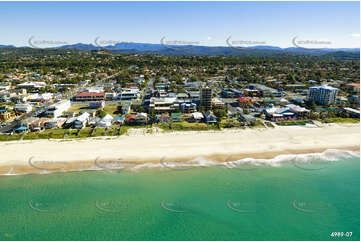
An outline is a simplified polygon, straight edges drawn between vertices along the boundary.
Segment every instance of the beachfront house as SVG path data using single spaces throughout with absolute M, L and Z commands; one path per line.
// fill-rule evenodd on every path
M 119 125 L 123 125 L 125 121 L 125 118 L 120 116 L 118 117 L 114 117 L 113 122 L 113 124 Z
M 211 124 L 216 124 L 217 122 L 217 117 L 212 113 L 214 112 L 208 111 L 204 113 L 204 118 L 206 123 Z
M 127 117 L 125 121 L 127 125 L 135 125 L 136 123 L 136 116 L 135 115 L 131 115 Z
M 180 122 L 181 120 L 181 114 L 179 113 L 173 113 L 172 112 L 171 117 L 172 122 Z
M 348 117 L 354 118 L 358 118 L 359 120 L 360 116 L 360 110 L 358 110 L 346 107 L 345 109 L 344 107 L 344 111 L 350 116 Z
M 44 127 L 45 129 L 58 128 L 60 127 L 65 123 L 66 119 L 67 118 L 52 118 L 54 119 L 50 119 L 44 122 Z
M 296 114 L 289 109 L 291 108 L 285 107 L 277 108 L 272 105 L 271 106 L 263 110 L 267 120 L 274 121 L 290 120 L 295 118 L 296 116 Z
M 203 114 L 199 112 L 194 112 L 189 120 L 191 122 L 201 122 L 204 118 Z
M 251 123 L 252 122 L 256 121 L 256 119 L 253 115 L 241 113 L 239 116 L 238 120 L 241 122 Z
M 97 117 L 93 117 L 89 119 L 88 124 L 89 126 L 94 127 L 98 124 L 99 121 L 100 123 L 101 118 Z
M 77 129 L 81 129 L 85 127 L 88 121 L 90 114 L 86 112 L 83 113 L 77 117 L 76 118 L 74 122 L 72 124 L 73 128 Z
M 135 117 L 136 123 L 136 124 L 140 125 L 144 125 L 147 124 L 147 117 L 148 119 L 147 113 L 137 113 Z
M 98 125 L 100 127 L 110 127 L 112 123 L 113 119 L 113 117 L 111 115 L 107 114 L 98 122 L 97 126 Z

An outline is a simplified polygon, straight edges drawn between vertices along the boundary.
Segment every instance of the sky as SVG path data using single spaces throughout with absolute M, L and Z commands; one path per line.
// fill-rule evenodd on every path
M 29 42 L 45 47 L 68 44 L 85 43 L 105 45 L 118 42 L 155 43 L 171 43 L 175 41 L 197 45 L 220 46 L 247 44 L 280 46 L 284 48 L 294 46 L 294 43 L 311 46 L 334 48 L 360 48 L 360 2 L 354 2 L 0 2 L 0 45 L 11 44 L 17 46 L 29 46 Z M 318 43 L 313 41 L 324 41 Z

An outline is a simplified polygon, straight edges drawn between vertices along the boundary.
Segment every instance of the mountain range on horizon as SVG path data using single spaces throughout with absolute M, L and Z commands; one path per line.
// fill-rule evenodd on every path
M 249 47 L 219 46 L 182 45 L 175 45 L 143 43 L 123 42 L 112 45 L 100 46 L 96 44 L 89 44 L 79 43 L 54 47 L 52 49 L 72 49 L 88 51 L 97 50 L 104 50 L 116 53 L 150 53 L 170 55 L 236 55 L 234 56 L 243 55 L 277 54 L 287 53 L 300 54 L 322 55 L 333 53 L 338 53 L 338 55 L 354 58 L 359 58 L 360 52 L 360 48 L 328 48 L 310 49 L 298 47 L 292 47 L 282 48 L 277 46 L 261 45 Z M 17 47 L 13 45 L 0 45 L 0 48 L 39 48 L 30 42 L 28 43 L 32 46 Z M 42 49 L 50 49 L 49 47 Z

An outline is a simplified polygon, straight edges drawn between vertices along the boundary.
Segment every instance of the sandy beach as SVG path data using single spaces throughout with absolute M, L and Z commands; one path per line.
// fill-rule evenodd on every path
M 331 149 L 359 150 L 360 144 L 360 124 L 329 124 L 319 127 L 313 125 L 269 128 L 265 129 L 229 129 L 221 131 L 181 132 L 154 132 L 148 135 L 145 130 L 139 129 L 130 130 L 129 135 L 114 137 L 108 137 L 66 140 L 29 140 L 6 142 L 0 142 L 0 174 L 47 173 L 45 172 L 93 169 L 98 169 L 108 162 L 127 164 L 127 162 L 133 164 L 189 161 L 201 157 L 221 162 L 243 158 L 272 158 L 280 154 L 295 154 L 320 152 Z

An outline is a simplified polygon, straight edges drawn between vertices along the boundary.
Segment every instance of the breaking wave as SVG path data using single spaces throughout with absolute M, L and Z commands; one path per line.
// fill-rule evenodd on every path
M 250 167 L 254 167 L 264 165 L 275 167 L 281 166 L 283 162 L 285 163 L 309 164 L 315 162 L 322 163 L 327 163 L 338 160 L 348 158 L 360 157 L 360 152 L 358 151 L 341 150 L 333 149 L 329 149 L 325 151 L 320 153 L 296 154 L 289 154 L 279 155 L 273 158 L 267 159 L 245 158 L 240 160 L 219 162 L 201 157 L 196 158 L 188 162 L 178 162 L 174 161 L 155 163 L 147 163 L 138 165 L 133 167 L 132 170 L 135 170 L 147 168 L 165 168 L 177 170 L 183 170 L 192 168 L 197 167 L 206 167 L 220 165 L 226 166 L 228 168 L 239 168 L 245 166 Z M 228 158 L 232 158 L 229 155 Z

